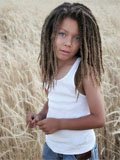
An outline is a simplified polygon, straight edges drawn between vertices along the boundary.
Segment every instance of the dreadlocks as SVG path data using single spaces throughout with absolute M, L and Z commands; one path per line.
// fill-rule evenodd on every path
M 77 90 L 81 85 L 83 77 L 87 75 L 88 75 L 88 69 L 92 70 L 92 72 L 95 78 L 96 83 L 100 86 L 102 73 L 104 70 L 102 60 L 102 56 L 101 39 L 98 26 L 96 20 L 91 11 L 91 10 L 82 4 L 76 3 L 63 3 L 63 4 L 54 9 L 46 18 L 42 28 L 41 37 L 41 44 L 39 58 L 39 62 L 41 70 L 43 86 L 44 86 L 46 82 L 48 84 L 48 88 L 52 85 L 54 85 L 53 81 L 56 73 L 58 65 L 57 61 L 56 56 L 54 53 L 54 44 L 56 31 L 63 20 L 64 19 L 69 17 L 77 21 L 79 27 L 80 33 L 80 48 L 76 55 L 81 58 L 81 62 L 78 67 L 75 77 L 75 85 Z M 94 82 L 94 77 L 93 80 Z

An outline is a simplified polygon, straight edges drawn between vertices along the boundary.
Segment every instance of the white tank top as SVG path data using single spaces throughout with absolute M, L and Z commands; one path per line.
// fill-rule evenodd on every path
M 55 80 L 55 84 L 54 88 L 51 88 L 48 93 L 48 105 L 49 107 L 47 116 L 48 118 L 69 119 L 79 118 L 90 114 L 89 106 L 88 105 L 86 96 L 80 93 L 80 94 L 77 100 L 77 96 L 75 93 L 75 86 L 74 79 L 78 66 L 80 62 L 80 58 L 77 58 L 77 59 L 72 66 L 69 71 L 63 78 L 59 80 Z M 60 130 L 52 134 L 50 134 L 46 135 L 46 142 L 47 144 L 54 152 L 62 154 L 79 154 L 84 153 L 90 150 L 94 147 L 96 139 L 95 134 L 93 129 L 88 129 L 90 130 Z

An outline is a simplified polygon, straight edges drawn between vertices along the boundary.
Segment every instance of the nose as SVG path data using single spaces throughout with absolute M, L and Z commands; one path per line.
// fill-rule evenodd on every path
M 64 45 L 67 46 L 71 47 L 72 45 L 72 38 L 70 37 L 68 37 L 65 42 Z

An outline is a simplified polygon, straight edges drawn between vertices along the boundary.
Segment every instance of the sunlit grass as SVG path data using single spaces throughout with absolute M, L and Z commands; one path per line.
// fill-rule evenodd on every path
M 26 115 L 27 111 L 39 112 L 46 100 L 46 96 L 42 89 L 39 72 L 39 66 L 37 60 L 39 52 L 40 38 L 41 27 L 44 19 L 51 9 L 64 1 L 47 1 L 49 0 L 41 1 L 24 1 L 8 1 L 0 1 L 0 71 L 0 139 L 0 160 L 40 160 L 44 139 L 44 135 L 38 128 L 34 129 L 29 129 L 26 125 Z M 105 71 L 103 78 L 102 90 L 105 101 L 106 118 L 107 122 L 105 127 L 101 129 L 97 129 L 96 133 L 99 144 L 99 148 L 101 160 L 109 160 L 120 159 L 120 153 L 119 149 L 120 143 L 120 71 L 120 58 L 119 54 L 120 48 L 119 44 L 120 38 L 120 31 L 119 33 L 120 24 L 118 20 L 118 13 L 117 9 L 119 4 L 117 0 L 115 4 L 113 0 L 108 1 L 104 0 L 97 2 L 93 0 L 94 4 L 87 0 L 82 1 L 91 8 L 95 14 L 99 23 L 103 45 L 103 56 Z M 48 7 L 46 11 L 46 3 L 51 3 Z

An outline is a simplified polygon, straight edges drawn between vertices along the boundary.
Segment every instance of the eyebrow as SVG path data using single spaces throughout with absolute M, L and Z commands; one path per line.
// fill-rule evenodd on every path
M 64 30 L 65 32 L 69 32 L 65 29 L 60 27 L 60 28 L 57 29 L 60 30 Z M 80 37 L 80 33 L 76 33 L 73 35 L 79 35 Z

